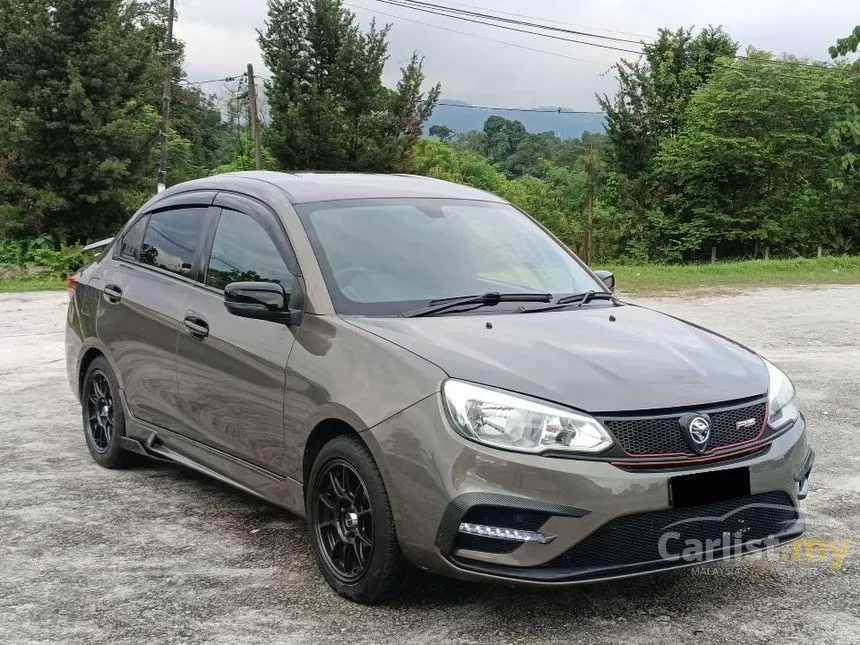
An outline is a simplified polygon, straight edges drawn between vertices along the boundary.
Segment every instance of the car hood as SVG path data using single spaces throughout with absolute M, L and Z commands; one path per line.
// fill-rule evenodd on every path
M 439 366 L 452 377 L 539 397 L 593 413 L 698 406 L 761 395 L 768 390 L 768 373 L 762 361 L 753 351 L 700 327 L 642 307 L 627 305 L 620 307 L 588 306 L 580 309 L 528 314 L 492 315 L 458 315 L 412 318 L 350 318 L 352 324 L 398 345 Z

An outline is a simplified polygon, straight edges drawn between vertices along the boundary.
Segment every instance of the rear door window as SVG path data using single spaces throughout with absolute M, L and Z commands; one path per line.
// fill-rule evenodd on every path
M 148 216 L 145 215 L 139 219 L 127 232 L 123 237 L 119 246 L 119 256 L 123 259 L 137 261 L 141 244 L 148 220 Z
M 207 208 L 190 208 L 184 207 L 152 213 L 144 236 L 139 255 L 139 262 L 145 265 L 156 267 L 188 278 L 191 274 L 202 231 L 206 221 Z

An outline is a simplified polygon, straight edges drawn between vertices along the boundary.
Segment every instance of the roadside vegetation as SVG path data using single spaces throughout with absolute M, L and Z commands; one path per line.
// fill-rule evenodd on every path
M 805 259 L 733 261 L 679 265 L 650 264 L 646 265 L 627 264 L 621 265 L 601 264 L 597 267 L 615 272 L 619 292 L 623 294 L 652 294 L 681 291 L 726 291 L 733 292 L 753 288 L 822 284 L 860 284 L 860 256 L 836 256 L 817 259 Z
M 389 26 L 359 25 L 340 0 L 269 0 L 269 14 L 257 40 L 272 78 L 259 84 L 264 119 L 262 160 L 266 169 L 306 169 L 417 173 L 463 183 L 501 195 L 537 218 L 593 266 L 615 267 L 624 289 L 686 288 L 709 284 L 783 284 L 856 281 L 860 232 L 860 26 L 814 61 L 749 49 L 743 52 L 723 29 L 662 29 L 642 47 L 642 55 L 616 64 L 617 92 L 598 97 L 607 129 L 563 141 L 552 132 L 529 133 L 520 121 L 491 116 L 480 131 L 456 132 L 442 125 L 424 128 L 441 94 L 439 83 L 425 83 L 422 57 L 408 59 L 394 88 L 383 85 Z M 0 276 L 0 291 L 26 285 L 57 286 L 85 260 L 81 245 L 111 235 L 155 189 L 167 2 L 163 0 L 99 0 L 99 11 L 79 12 L 71 2 L 9 0 L 0 3 Z M 217 96 L 185 76 L 181 41 L 176 43 L 167 184 L 254 166 L 247 120 L 247 79 L 237 75 L 221 82 L 229 94 Z
M 682 291 L 736 291 L 761 287 L 823 284 L 860 284 L 860 256 L 834 256 L 817 259 L 805 259 L 733 261 L 681 265 L 596 263 L 595 268 L 607 269 L 615 272 L 619 293 L 625 295 L 649 295 Z M 46 291 L 66 289 L 66 281 L 61 272 L 48 270 L 36 274 L 16 273 L 10 277 L 0 278 L 0 292 Z

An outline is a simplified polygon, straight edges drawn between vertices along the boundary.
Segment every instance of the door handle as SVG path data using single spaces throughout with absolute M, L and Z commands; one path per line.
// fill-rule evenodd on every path
M 121 301 L 122 295 L 122 289 L 118 286 L 114 284 L 106 284 L 103 290 L 103 294 L 106 301 L 111 304 L 116 304 Z
M 184 324 L 191 334 L 193 336 L 199 340 L 205 339 L 209 334 L 209 327 L 207 322 L 196 316 L 187 316 L 184 320 Z

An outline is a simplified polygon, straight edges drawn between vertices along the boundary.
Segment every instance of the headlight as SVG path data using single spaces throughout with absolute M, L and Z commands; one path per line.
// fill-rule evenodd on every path
M 796 421 L 799 415 L 794 387 L 788 377 L 780 370 L 768 361 L 763 359 L 769 374 L 768 407 L 768 424 L 773 428 L 778 429 Z
M 447 380 L 443 386 L 443 398 L 456 430 L 466 438 L 494 447 L 535 454 L 550 451 L 598 453 L 612 445 L 612 438 L 604 427 L 593 417 L 561 408 L 535 402 L 515 395 L 454 380 Z

